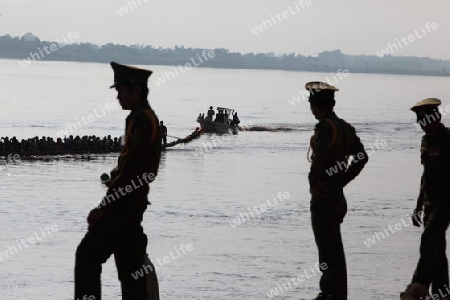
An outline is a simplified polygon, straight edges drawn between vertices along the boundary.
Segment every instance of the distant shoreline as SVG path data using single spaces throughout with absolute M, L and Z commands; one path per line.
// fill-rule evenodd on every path
M 279 71 L 295 72 L 318 73 L 329 74 L 334 71 L 314 70 L 302 70 L 280 69 L 273 68 L 253 67 L 245 67 L 213 66 L 199 66 L 199 68 L 212 69 L 239 70 L 256 70 Z M 434 74 L 433 72 L 423 73 L 420 72 L 416 73 L 399 73 L 391 72 L 393 73 L 384 72 L 384 73 L 372 71 L 362 70 L 349 70 L 349 73 L 354 74 L 365 74 L 388 75 L 404 75 L 413 76 L 446 77 L 450 77 L 450 74 L 439 74 L 441 73 Z M 95 61 L 81 60 L 47 59 L 43 59 L 40 61 L 47 62 L 63 62 L 84 63 L 88 63 L 109 64 L 111 61 Z M 175 67 L 180 66 L 169 62 L 165 63 L 129 63 L 133 65 L 158 66 L 166 66 Z M 10 57 L 2 57 L 0 53 L 0 60 L 18 61 L 21 59 Z M 127 63 L 122 61 L 118 58 L 118 62 L 123 63 Z
M 110 43 L 100 46 L 88 43 L 74 43 L 79 36 L 76 31 L 64 37 L 65 45 L 58 42 L 41 41 L 29 32 L 22 37 L 13 37 L 8 35 L 0 36 L 0 59 L 7 59 L 18 60 L 18 66 L 24 68 L 38 61 L 59 61 L 97 63 L 108 63 L 112 61 L 134 65 L 153 65 L 172 66 L 175 74 L 184 73 L 195 67 L 210 68 L 260 70 L 273 70 L 303 72 L 334 73 L 346 71 L 350 73 L 398 75 L 450 77 L 450 60 L 423 58 L 409 56 L 375 55 L 350 55 L 344 54 L 339 50 L 321 52 L 317 57 L 307 56 L 292 53 L 276 56 L 272 53 L 250 53 L 244 54 L 232 52 L 225 48 L 213 49 L 187 48 L 176 45 L 174 49 L 140 45 L 134 45 L 128 46 Z M 70 38 L 71 43 L 66 42 Z

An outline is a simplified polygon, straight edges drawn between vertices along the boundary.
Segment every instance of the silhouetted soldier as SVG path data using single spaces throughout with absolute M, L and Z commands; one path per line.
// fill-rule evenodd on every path
M 148 92 L 147 81 L 152 72 L 111 62 L 114 73 L 114 84 L 110 87 L 115 87 L 118 93 L 117 97 L 123 110 L 132 110 L 126 120 L 126 131 L 123 148 L 119 156 L 118 165 L 111 173 L 111 178 L 107 184 L 109 188 L 100 205 L 91 211 L 88 217 L 89 230 L 78 247 L 76 254 L 75 279 L 75 299 L 81 299 L 85 296 L 94 296 L 96 300 L 101 300 L 101 289 L 100 276 L 103 264 L 113 253 L 122 287 L 122 299 L 137 300 L 159 299 L 156 274 L 153 266 L 146 256 L 147 238 L 141 225 L 143 214 L 148 204 L 147 195 L 149 191 L 149 182 L 153 181 L 157 173 L 160 160 L 161 148 L 161 138 L 158 126 L 158 119 L 147 101 Z M 144 271 L 151 276 L 153 286 L 149 286 L 147 277 L 132 278 L 137 271 Z M 152 290 L 149 296 L 147 289 Z
M 163 121 L 160 121 L 160 131 L 164 145 L 167 143 L 167 128 L 164 124 Z
M 309 177 L 311 200 L 311 212 L 312 226 L 319 254 L 319 259 L 321 270 L 323 274 L 320 281 L 320 292 L 316 299 L 339 300 L 347 299 L 347 275 L 345 257 L 340 228 L 347 211 L 347 203 L 342 189 L 358 175 L 368 161 L 368 156 L 362 144 L 353 127 L 343 120 L 337 117 L 333 110 L 335 105 L 334 94 L 339 89 L 325 83 L 317 82 L 308 82 L 305 87 L 310 93 L 309 101 L 312 113 L 319 122 L 315 127 L 315 132 L 311 139 L 311 148 L 313 152 L 311 158 L 311 166 Z M 348 166 L 348 159 L 351 155 L 355 160 Z
M 441 115 L 438 108 L 442 101 L 435 98 L 429 98 L 417 103 L 410 109 L 416 113 L 418 123 L 425 133 L 421 143 L 421 162 L 424 168 L 421 180 L 420 192 L 412 218 L 414 225 L 419 227 L 421 223 L 421 213 L 423 212 L 424 231 L 421 238 L 420 258 L 411 283 L 401 295 L 400 299 L 426 299 L 430 285 L 432 286 L 433 299 L 450 299 L 449 290 L 449 284 L 448 263 L 446 255 L 446 231 L 450 222 L 450 130 L 441 123 Z M 443 298 L 442 295 L 447 295 L 448 297 Z M 437 298 L 433 295 L 437 293 Z

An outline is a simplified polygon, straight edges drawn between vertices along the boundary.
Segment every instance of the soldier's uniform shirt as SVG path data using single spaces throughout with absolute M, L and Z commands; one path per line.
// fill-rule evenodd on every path
M 312 161 L 309 176 L 310 189 L 314 188 L 319 182 L 331 186 L 343 187 L 360 173 L 368 159 L 368 156 L 359 138 L 356 134 L 354 127 L 338 117 L 333 111 L 329 116 L 320 121 L 315 128 L 315 133 L 311 139 Z M 347 160 L 352 154 L 356 160 L 348 167 Z
M 432 136 L 425 135 L 422 137 L 421 148 L 421 162 L 424 167 L 421 186 L 424 190 L 424 201 L 427 202 L 439 203 L 450 206 L 450 179 L 450 130 L 441 124 L 436 133 Z
M 144 174 L 153 179 L 156 177 L 160 160 L 161 146 L 161 136 L 158 118 L 147 103 L 137 109 L 133 110 L 127 118 L 126 123 L 125 145 L 121 150 L 118 160 L 118 166 L 111 171 L 111 177 L 106 197 L 111 194 L 115 196 L 119 194 L 120 198 L 114 197 L 114 201 L 108 201 L 104 199 L 102 202 L 107 210 L 112 209 L 124 209 L 128 210 L 137 209 L 147 204 L 146 196 L 149 190 L 148 184 L 143 178 Z M 118 192 L 121 187 L 124 192 L 127 185 L 132 187 L 132 191 L 123 196 Z

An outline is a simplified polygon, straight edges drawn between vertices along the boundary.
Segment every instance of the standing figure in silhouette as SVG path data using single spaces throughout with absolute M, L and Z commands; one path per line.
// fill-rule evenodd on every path
M 232 125 L 233 124 L 235 126 L 237 126 L 240 122 L 239 118 L 237 114 L 237 113 L 236 111 L 233 115 Z
M 215 114 L 215 113 L 212 106 L 210 106 L 208 111 L 207 112 L 207 120 L 212 121 L 213 121 L 213 117 Z
M 450 191 L 450 129 L 445 127 L 441 122 L 441 114 L 438 108 L 441 102 L 438 98 L 428 98 L 415 104 L 411 109 L 416 115 L 418 124 L 425 133 L 421 142 L 421 163 L 424 169 L 421 179 L 420 192 L 412 217 L 413 225 L 421 227 L 423 217 L 424 231 L 421 238 L 420 257 L 410 285 L 401 293 L 400 298 L 405 300 L 414 299 L 450 299 L 448 264 L 446 253 L 446 231 L 450 222 L 450 203 L 449 199 Z M 428 296 L 430 284 L 432 288 L 432 295 Z
M 133 300 L 159 300 L 158 284 L 154 267 L 146 254 L 147 238 L 143 231 L 141 224 L 144 212 L 148 204 L 149 183 L 155 179 L 159 166 L 161 151 L 161 137 L 158 124 L 158 118 L 148 102 L 147 97 L 149 92 L 147 84 L 151 71 L 131 67 L 111 62 L 114 73 L 114 84 L 110 87 L 116 89 L 118 93 L 117 97 L 123 109 L 132 111 L 126 119 L 124 146 L 119 155 L 117 167 L 111 171 L 111 179 L 107 181 L 108 188 L 106 195 L 98 206 L 90 212 L 88 218 L 88 231 L 77 248 L 75 270 L 75 299 L 101 299 L 101 283 L 100 278 L 103 264 L 113 253 L 115 259 L 122 290 L 122 299 Z
M 368 156 L 362 144 L 353 127 L 342 119 L 338 118 L 333 109 L 335 105 L 334 93 L 339 90 L 335 87 L 321 82 L 308 82 L 305 87 L 310 93 L 309 101 L 312 113 L 319 122 L 315 127 L 315 132 L 311 139 L 311 147 L 312 151 L 309 179 L 311 198 L 310 206 L 313 231 L 319 254 L 320 269 L 323 273 L 319 283 L 321 291 L 315 300 L 347 300 L 347 274 L 345 257 L 340 228 L 347 211 L 347 203 L 342 189 L 359 174 L 368 161 Z M 349 156 L 353 158 L 352 163 L 348 163 Z
M 160 121 L 160 132 L 164 145 L 166 145 L 167 141 L 167 128 L 164 124 L 163 121 Z

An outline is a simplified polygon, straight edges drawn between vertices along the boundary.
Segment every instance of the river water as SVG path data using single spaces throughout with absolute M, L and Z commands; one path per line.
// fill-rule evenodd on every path
M 419 152 L 421 133 L 414 125 L 415 117 L 409 110 L 412 104 L 426 97 L 439 97 L 448 106 L 448 78 L 365 74 L 333 74 L 256 70 L 192 69 L 161 84 L 153 81 L 174 69 L 168 66 L 146 66 L 152 69 L 150 103 L 173 136 L 184 137 L 196 128 L 195 118 L 211 105 L 235 108 L 246 130 L 230 136 L 203 135 L 200 139 L 164 152 L 158 177 L 151 187 L 151 205 L 146 213 L 143 225 L 149 238 L 148 252 L 157 267 L 162 299 L 269 299 L 270 292 L 273 299 L 311 299 L 317 294 L 319 277 L 314 269 L 318 256 L 310 224 L 307 176 L 309 168 L 307 158 L 308 144 L 315 121 L 310 112 L 308 102 L 299 94 L 307 81 L 327 79 L 342 90 L 336 94 L 338 115 L 354 125 L 370 154 L 370 161 L 359 177 L 345 189 L 349 210 L 342 228 L 348 267 L 349 299 L 395 299 L 409 282 L 417 261 L 421 230 L 412 226 L 407 216 L 415 206 L 421 171 Z M 63 159 L 33 162 L 14 160 L 0 166 L 0 189 L 1 217 L 0 252 L 9 254 L 0 258 L 0 299 L 72 299 L 74 258 L 76 248 L 86 231 L 85 219 L 89 211 L 106 191 L 99 181 L 100 174 L 111 170 L 116 163 L 116 154 L 95 157 L 90 160 Z M 15 136 L 20 139 L 37 136 L 58 136 L 62 131 L 74 135 L 122 135 L 127 112 L 114 108 L 116 93 L 108 88 L 114 75 L 107 64 L 59 62 L 35 62 L 24 68 L 12 60 L 0 60 L 0 136 Z M 120 290 L 113 258 L 104 265 L 102 278 L 104 299 L 120 299 Z M 288 285 L 287 280 L 301 275 L 304 281 Z M 376 232 L 384 232 L 384 238 L 379 234 L 374 244 L 368 244 Z M 266 211 L 257 213 L 251 208 L 266 205 Z M 398 223 L 397 229 L 393 232 L 386 229 Z M 35 243 L 21 244 L 22 239 Z M 447 115 L 443 122 L 449 124 Z

